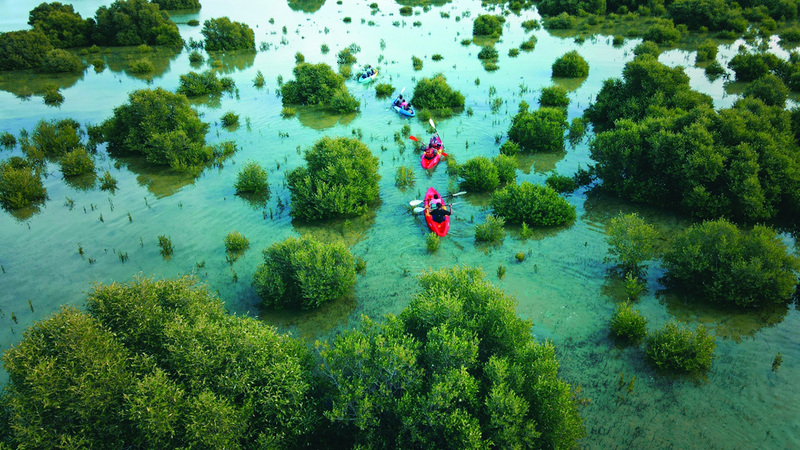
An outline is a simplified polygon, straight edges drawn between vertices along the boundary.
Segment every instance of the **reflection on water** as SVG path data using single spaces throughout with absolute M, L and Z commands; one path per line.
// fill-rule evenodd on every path
M 293 10 L 298 11 L 302 11 L 308 13 L 312 13 L 317 11 L 324 5 L 326 0 L 288 0 L 288 6 Z
M 516 156 L 519 170 L 526 174 L 530 174 L 532 169 L 536 173 L 548 173 L 554 170 L 558 162 L 565 158 L 567 151 L 559 151 L 561 152 L 544 153 L 546 152 L 532 153 L 521 153 Z
M 679 321 L 690 323 L 700 323 L 714 330 L 716 336 L 738 342 L 745 338 L 752 338 L 763 329 L 782 323 L 789 311 L 789 305 L 772 305 L 759 309 L 748 310 L 720 305 L 712 304 L 668 289 L 658 292 L 658 298 L 666 307 L 671 316 Z
M 68 177 L 64 177 L 65 184 L 76 190 L 85 191 L 92 190 L 95 186 L 97 177 L 95 173 L 87 173 Z
M 322 130 L 333 127 L 337 125 L 348 125 L 359 113 L 351 113 L 340 115 L 330 113 L 315 107 L 307 106 L 296 106 L 296 116 L 302 125 L 317 130 Z
M 153 51 L 147 52 L 141 52 L 135 47 L 112 47 L 108 48 L 103 48 L 100 54 L 87 56 L 87 63 L 91 63 L 94 59 L 103 59 L 111 72 L 124 73 L 131 77 L 147 81 L 162 77 L 169 69 L 171 64 L 181 53 L 182 49 L 170 47 L 153 47 Z M 153 64 L 153 71 L 143 74 L 133 73 L 131 70 L 131 65 L 140 60 L 146 60 Z
M 559 85 L 565 88 L 568 92 L 572 92 L 577 90 L 584 83 L 588 77 L 577 78 L 573 78 L 553 77 L 552 79 L 554 84 Z
M 365 239 L 367 233 L 375 223 L 376 214 L 374 209 L 364 216 L 346 219 L 337 219 L 311 224 L 293 220 L 292 225 L 297 232 L 303 236 L 310 236 L 321 242 L 330 242 L 339 241 L 344 243 L 347 247 L 351 247 Z
M 46 74 L 31 70 L 22 70 L 20 71 L 0 71 L 0 90 L 8 92 L 20 98 L 26 98 L 32 95 L 43 95 L 46 85 L 55 85 L 60 89 L 65 89 L 70 87 L 83 80 L 85 71 L 77 72 L 54 74 Z
M 292 334 L 311 342 L 315 340 L 321 335 L 326 335 L 337 328 L 346 324 L 349 320 L 358 303 L 355 295 L 352 293 L 322 306 L 312 311 L 282 310 L 262 310 L 258 317 L 267 323 L 276 325 L 281 328 L 293 331 Z
M 229 74 L 246 69 L 253 66 L 257 52 L 250 50 L 238 50 L 225 52 L 219 51 L 209 52 L 208 62 L 210 66 L 215 59 L 222 65 L 215 65 L 211 66 L 214 71 L 223 74 Z
M 157 198 L 162 198 L 170 196 L 176 193 L 186 186 L 195 182 L 195 178 L 190 175 L 173 171 L 163 166 L 150 164 L 145 157 L 135 157 L 128 156 L 114 158 L 131 172 L 137 175 L 136 178 L 138 184 L 144 187 Z
M 395 0 L 396 3 L 400 5 L 407 6 L 442 6 L 446 4 L 451 2 L 453 0 Z

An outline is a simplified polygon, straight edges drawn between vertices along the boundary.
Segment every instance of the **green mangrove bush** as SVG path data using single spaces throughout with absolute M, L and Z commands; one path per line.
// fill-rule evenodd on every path
M 348 91 L 344 84 L 344 77 L 335 73 L 327 64 L 322 63 L 314 65 L 307 63 L 302 63 L 295 66 L 293 70 L 296 80 L 290 80 L 281 86 L 282 101 L 284 105 L 299 104 L 316 106 L 339 113 L 348 113 L 357 111 L 360 103 Z
M 506 222 L 520 224 L 524 222 L 529 226 L 557 226 L 572 222 L 576 217 L 575 207 L 570 204 L 555 191 L 549 187 L 534 185 L 526 181 L 520 184 L 510 184 L 500 190 L 493 193 L 491 199 L 490 204 L 496 216 L 505 218 Z
M 482 14 L 477 17 L 473 23 L 473 36 L 490 36 L 496 38 L 502 36 L 503 26 L 505 22 L 505 18 L 501 16 L 495 15 Z
M 445 76 L 440 73 L 430 78 L 421 78 L 417 83 L 414 89 L 414 96 L 410 102 L 419 108 L 432 110 L 436 110 L 444 108 L 459 109 L 464 108 L 465 98 L 461 92 L 452 89 L 447 83 Z
M 84 147 L 78 147 L 77 148 L 65 154 L 59 161 L 60 166 L 62 173 L 65 177 L 81 175 L 87 173 L 91 173 L 95 170 L 95 165 L 94 161 Z
M 588 76 L 589 70 L 589 65 L 577 51 L 573 50 L 559 57 L 552 65 L 552 77 L 580 78 Z
M 47 3 L 43 2 L 30 11 L 28 23 L 35 29 L 46 35 L 50 44 L 57 48 L 88 47 L 92 38 L 91 34 L 94 26 L 94 19 L 83 19 L 79 13 L 75 12 L 73 6 L 69 4 L 62 4 L 58 2 Z
M 566 111 L 562 108 L 555 108 L 545 107 L 529 112 L 527 103 L 522 101 L 519 112 L 513 117 L 508 133 L 509 139 L 518 144 L 520 149 L 529 152 L 556 152 L 564 150 L 564 134 L 568 127 Z
M 557 173 L 552 173 L 545 181 L 546 185 L 554 190 L 559 193 L 571 193 L 577 189 L 577 184 L 574 178 L 566 175 L 561 175 Z
M 607 226 L 608 260 L 615 262 L 618 269 L 623 273 L 631 273 L 638 276 L 643 270 L 642 263 L 657 256 L 657 242 L 658 234 L 654 227 L 646 222 L 636 213 L 620 214 L 611 219 Z
M 419 279 L 422 289 L 399 316 L 388 315 L 381 323 L 364 318 L 360 327 L 340 333 L 331 344 L 320 345 L 321 374 L 331 381 L 330 403 L 324 416 L 343 447 L 393 448 L 401 438 L 412 448 L 479 448 L 490 441 L 498 447 L 566 448 L 575 446 L 584 433 L 573 389 L 557 377 L 558 365 L 553 344 L 536 342 L 531 331 L 531 322 L 520 319 L 515 312 L 514 300 L 489 283 L 480 269 L 455 268 L 426 273 Z
M 751 231 L 744 231 L 726 220 L 715 220 L 696 225 L 675 236 L 671 247 L 665 252 L 663 259 L 668 282 L 676 286 L 685 288 L 699 297 L 715 303 L 731 304 L 743 307 L 758 307 L 770 304 L 787 303 L 794 292 L 797 284 L 797 272 L 800 268 L 798 258 L 790 254 L 786 246 L 773 229 L 759 225 L 754 226 Z
M 47 52 L 42 60 L 40 68 L 41 71 L 47 73 L 58 73 L 79 72 L 83 71 L 85 67 L 78 56 L 68 51 L 61 49 L 54 49 Z
M 371 206 L 379 200 L 379 188 L 378 159 L 372 155 L 368 147 L 357 139 L 341 137 L 337 138 L 325 137 L 316 142 L 312 147 L 304 152 L 305 166 L 301 166 L 289 172 L 286 176 L 287 183 L 291 192 L 292 208 L 292 217 L 308 221 L 362 215 L 368 212 Z
M 255 50 L 255 41 L 254 32 L 247 24 L 230 20 L 227 16 L 205 20 L 201 32 L 205 39 L 204 47 L 208 51 L 254 50 Z
M 53 47 L 46 35 L 39 30 L 35 29 L 31 30 L 15 31 L 0 33 L 0 70 L 15 70 L 39 68 L 45 56 Z
M 568 107 L 570 102 L 566 88 L 560 85 L 554 85 L 552 86 L 542 88 L 539 100 L 539 105 L 542 107 Z
M 611 319 L 610 327 L 611 333 L 614 337 L 634 343 L 642 341 L 647 335 L 647 319 L 642 316 L 638 310 L 634 310 L 630 303 L 626 302 L 622 302 L 617 305 Z
M 44 201 L 46 198 L 46 190 L 42 183 L 40 170 L 38 169 L 26 159 L 15 156 L 0 162 L 0 204 L 4 209 L 13 211 L 22 208 Z
M 659 369 L 667 372 L 682 373 L 697 376 L 701 375 L 711 367 L 714 353 L 716 346 L 713 336 L 709 335 L 707 330 L 701 325 L 693 332 L 673 321 L 664 325 L 662 329 L 651 333 L 647 336 L 645 353 L 649 362 Z
M 345 294 L 356 284 L 355 259 L 348 249 L 341 242 L 324 243 L 305 237 L 299 239 L 293 237 L 274 244 L 263 251 L 264 263 L 259 265 L 253 277 L 255 287 L 265 306 L 277 309 L 287 308 L 304 309 L 312 309 L 334 300 Z
M 245 251 L 249 246 L 249 241 L 244 235 L 237 231 L 232 231 L 225 236 L 224 242 L 225 248 L 227 253 L 232 254 L 240 253 Z
M 269 197 L 270 193 L 269 185 L 267 180 L 268 174 L 257 162 L 251 161 L 246 163 L 237 175 L 237 179 L 234 186 L 237 194 L 254 194 Z
M 92 41 L 98 45 L 111 46 L 137 46 L 141 44 L 170 46 L 179 47 L 184 44 L 176 25 L 166 12 L 160 10 L 159 6 L 146 0 L 116 0 L 108 6 L 101 6 L 96 12 L 94 20 L 96 25 L 93 30 Z
M 481 156 L 477 156 L 458 166 L 458 176 L 463 179 L 459 186 L 463 189 L 474 192 L 486 192 L 494 190 L 500 183 L 497 167 L 488 158 Z
M 190 97 L 195 97 L 205 95 L 218 95 L 224 92 L 232 92 L 235 86 L 232 78 L 228 77 L 218 78 L 214 71 L 210 70 L 201 73 L 192 71 L 179 77 L 179 85 L 177 93 Z
M 499 243 L 505 236 L 505 228 L 504 230 L 505 220 L 501 217 L 497 217 L 491 214 L 486 216 L 485 222 L 482 224 L 478 224 L 475 229 L 475 241 L 478 242 Z

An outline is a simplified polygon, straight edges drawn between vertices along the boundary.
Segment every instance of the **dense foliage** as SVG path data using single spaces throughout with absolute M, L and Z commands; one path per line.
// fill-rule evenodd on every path
M 495 215 L 505 218 L 507 222 L 520 224 L 525 223 L 530 226 L 553 226 L 562 225 L 573 221 L 576 217 L 575 207 L 570 204 L 555 191 L 548 187 L 533 184 L 526 181 L 518 185 L 511 184 L 500 190 L 493 193 L 490 204 L 494 211 Z
M 140 44 L 174 46 L 183 46 L 183 41 L 177 27 L 166 12 L 160 10 L 158 5 L 144 0 L 116 0 L 109 6 L 102 6 L 97 10 L 95 18 L 96 25 L 93 36 L 93 42 L 99 45 L 118 46 L 135 46 Z
M 299 437 L 308 432 L 312 417 L 310 413 L 310 352 L 298 341 L 279 334 L 255 319 L 228 315 L 221 301 L 190 278 L 159 281 L 140 279 L 126 285 L 97 286 L 89 295 L 86 314 L 70 306 L 28 329 L 19 344 L 6 352 L 3 359 L 10 378 L 3 402 L 8 414 L 7 443 L 13 447 L 29 445 L 46 446 L 58 445 L 88 448 L 179 448 L 230 448 L 297 447 Z
M 30 10 L 28 24 L 45 34 L 52 45 L 57 48 L 85 47 L 90 45 L 94 22 L 91 18 L 85 20 L 74 10 L 72 5 L 58 2 L 42 3 Z
M 523 101 L 517 114 L 513 117 L 508 133 L 510 140 L 518 144 L 521 150 L 532 152 L 555 152 L 564 150 L 564 133 L 568 129 L 567 114 L 563 108 L 542 107 L 529 113 L 527 104 Z
M 0 162 L 0 206 L 8 210 L 14 210 L 26 207 L 46 199 L 46 190 L 42 183 L 40 170 L 28 161 L 19 157 L 12 157 L 7 160 Z
M 66 177 L 79 175 L 93 172 L 95 167 L 94 161 L 85 148 L 79 147 L 64 155 L 59 161 L 62 173 Z
M 620 214 L 610 220 L 606 228 L 609 259 L 616 263 L 621 272 L 638 275 L 642 270 L 642 263 L 647 260 L 652 259 L 656 256 L 656 241 L 658 234 L 653 226 L 644 221 L 636 212 L 628 214 Z
M 209 70 L 202 73 L 192 71 L 186 74 L 181 75 L 179 79 L 180 83 L 177 92 L 188 97 L 193 97 L 205 95 L 217 95 L 222 93 L 223 91 L 232 92 L 235 86 L 233 79 L 229 77 L 224 77 L 218 78 L 214 71 Z
M 501 242 L 505 235 L 505 228 L 504 230 L 505 220 L 501 217 L 497 217 L 491 214 L 487 215 L 484 223 L 476 225 L 475 230 L 475 242 L 482 242 L 497 243 Z
M 473 36 L 486 36 L 499 37 L 502 33 L 503 25 L 505 21 L 505 17 L 494 15 L 482 14 L 476 18 L 473 24 Z
M 307 166 L 300 166 L 287 174 L 287 183 L 291 192 L 292 207 L 291 216 L 304 220 L 316 220 L 365 214 L 379 199 L 378 174 L 378 159 L 372 155 L 368 147 L 357 139 L 340 137 L 336 138 L 324 137 L 303 153 Z
M 622 339 L 635 343 L 639 342 L 647 336 L 647 332 L 646 327 L 647 323 L 647 319 L 642 316 L 638 310 L 634 310 L 630 303 L 624 302 L 617 305 L 610 324 L 611 334 L 616 337 Z
M 668 323 L 660 330 L 650 333 L 646 340 L 646 348 L 645 352 L 648 360 L 659 369 L 668 372 L 684 373 L 692 375 L 699 376 L 710 368 L 712 364 L 713 354 L 716 347 L 713 336 L 708 335 L 707 330 L 701 325 L 693 332 L 673 321 Z
M 282 85 L 281 92 L 283 104 L 298 104 L 318 106 L 339 113 L 346 113 L 358 111 L 359 103 L 348 91 L 344 84 L 344 78 L 336 73 L 326 64 L 322 63 L 314 65 L 307 63 L 299 63 L 293 70 L 296 80 L 290 80 Z
M 286 308 L 303 309 L 313 309 L 337 299 L 352 289 L 356 282 L 355 261 L 349 250 L 340 242 L 323 243 L 307 237 L 298 239 L 291 237 L 281 242 L 275 243 L 263 251 L 264 263 L 259 265 L 253 277 L 254 285 L 265 307 L 279 309 Z
M 40 68 L 41 72 L 50 73 L 82 72 L 85 67 L 78 56 L 63 49 L 54 49 L 47 52 L 44 57 L 41 64 Z
M 447 83 L 445 76 L 440 73 L 430 78 L 423 78 L 418 81 L 414 89 L 414 96 L 410 102 L 419 108 L 434 110 L 444 108 L 464 108 L 465 96 L 459 91 L 453 90 Z
M 164 10 L 174 10 L 185 9 L 196 10 L 201 8 L 201 4 L 199 0 L 150 0 Z
M 46 53 L 54 48 L 45 34 L 38 30 L 13 31 L 4 33 L 0 33 L 0 70 L 13 70 L 39 68 Z
M 556 173 L 552 173 L 545 181 L 546 185 L 554 190 L 559 193 L 570 193 L 576 190 L 578 186 L 574 177 L 563 175 Z
M 556 77 L 579 78 L 588 76 L 589 70 L 589 65 L 581 55 L 576 51 L 572 50 L 557 58 L 552 65 L 552 76 Z
M 141 154 L 151 163 L 168 165 L 178 171 L 198 172 L 206 165 L 230 155 L 235 151 L 235 145 L 227 142 L 214 147 L 205 145 L 205 134 L 208 129 L 208 124 L 201 121 L 197 113 L 189 104 L 188 99 L 184 96 L 159 88 L 138 90 L 129 95 L 129 102 L 114 109 L 114 116 L 101 125 L 102 140 L 108 143 L 110 152 Z
M 539 99 L 539 105 L 542 107 L 567 107 L 570 102 L 566 88 L 560 85 L 554 85 L 552 86 L 544 87 L 541 91 L 541 95 Z
M 247 24 L 230 20 L 227 16 L 222 18 L 209 19 L 205 21 L 201 32 L 205 38 L 205 42 L 204 46 L 207 51 L 215 51 L 220 50 L 224 51 L 237 50 L 255 50 L 255 41 L 254 32 Z
M 426 273 L 420 279 L 422 290 L 398 317 L 390 315 L 380 324 L 365 318 L 360 328 L 343 332 L 335 339 L 333 346 L 323 345 L 321 371 L 330 386 L 329 409 L 325 412 L 338 446 L 385 449 L 397 447 L 451 449 L 494 447 L 501 448 L 572 448 L 584 434 L 572 388 L 557 377 L 558 365 L 552 344 L 535 342 L 532 337 L 531 323 L 516 317 L 514 301 L 485 280 L 480 269 L 457 268 Z
M 269 196 L 270 191 L 267 179 L 267 171 L 262 168 L 257 162 L 251 161 L 244 165 L 237 175 L 237 179 L 234 186 L 237 194 L 243 193 L 256 194 L 264 196 Z
M 663 257 L 667 280 L 673 284 L 685 288 L 697 296 L 716 303 L 733 304 L 744 307 L 755 307 L 771 304 L 788 302 L 794 292 L 798 281 L 796 271 L 800 270 L 800 260 L 789 253 L 786 246 L 774 230 L 758 225 L 746 233 L 723 219 L 693 226 L 675 237 L 671 248 L 666 251 Z
M 597 162 L 595 170 L 605 189 L 628 200 L 680 209 L 700 218 L 728 218 L 753 222 L 783 217 L 793 222 L 800 216 L 800 153 L 792 126 L 791 113 L 753 97 L 738 100 L 730 109 L 712 110 L 710 97 L 691 90 L 686 76 L 681 68 L 669 69 L 647 54 L 628 62 L 623 72 L 624 80 L 607 80 L 596 100 L 585 112 L 598 134 L 590 144 L 592 158 Z
M 43 158 L 54 159 L 59 159 L 80 145 L 81 135 L 80 124 L 72 119 L 63 119 L 58 121 L 54 120 L 49 121 L 43 120 L 39 121 L 30 136 L 30 147 L 27 141 L 23 142 L 23 150 L 27 155 L 30 158 L 39 160 Z
M 490 159 L 482 156 L 477 156 L 459 165 L 458 174 L 463 180 L 460 185 L 462 189 L 475 192 L 484 192 L 493 190 L 500 184 L 497 168 Z

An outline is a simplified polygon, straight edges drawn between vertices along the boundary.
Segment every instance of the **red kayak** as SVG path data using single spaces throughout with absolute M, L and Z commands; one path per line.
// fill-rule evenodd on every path
M 449 230 L 450 220 L 450 216 L 445 216 L 445 220 L 440 223 L 434 221 L 431 215 L 428 211 L 429 203 L 438 192 L 432 187 L 427 190 L 424 200 L 425 212 L 425 219 L 429 228 L 439 236 L 445 236 Z M 446 205 L 443 198 L 442 200 L 443 207 Z M 443 196 L 439 195 L 440 199 Z
M 426 158 L 426 152 L 423 152 L 421 159 L 421 164 L 424 169 L 431 169 L 435 167 L 439 162 L 441 158 L 444 154 L 444 148 L 442 144 L 441 140 L 438 135 L 433 137 L 430 143 L 427 148 L 431 148 L 433 143 L 437 143 L 439 147 L 432 158 Z

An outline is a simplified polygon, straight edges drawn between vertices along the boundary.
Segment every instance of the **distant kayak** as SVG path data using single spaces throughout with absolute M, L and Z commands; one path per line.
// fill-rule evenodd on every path
M 410 105 L 408 105 L 408 109 L 403 108 L 398 105 L 393 105 L 392 107 L 395 111 L 401 115 L 408 117 L 414 117 L 415 113 L 414 108 Z
M 358 79 L 358 82 L 364 84 L 368 83 L 372 81 L 377 77 L 378 73 L 376 70 L 371 76 L 364 73 L 361 74 Z

